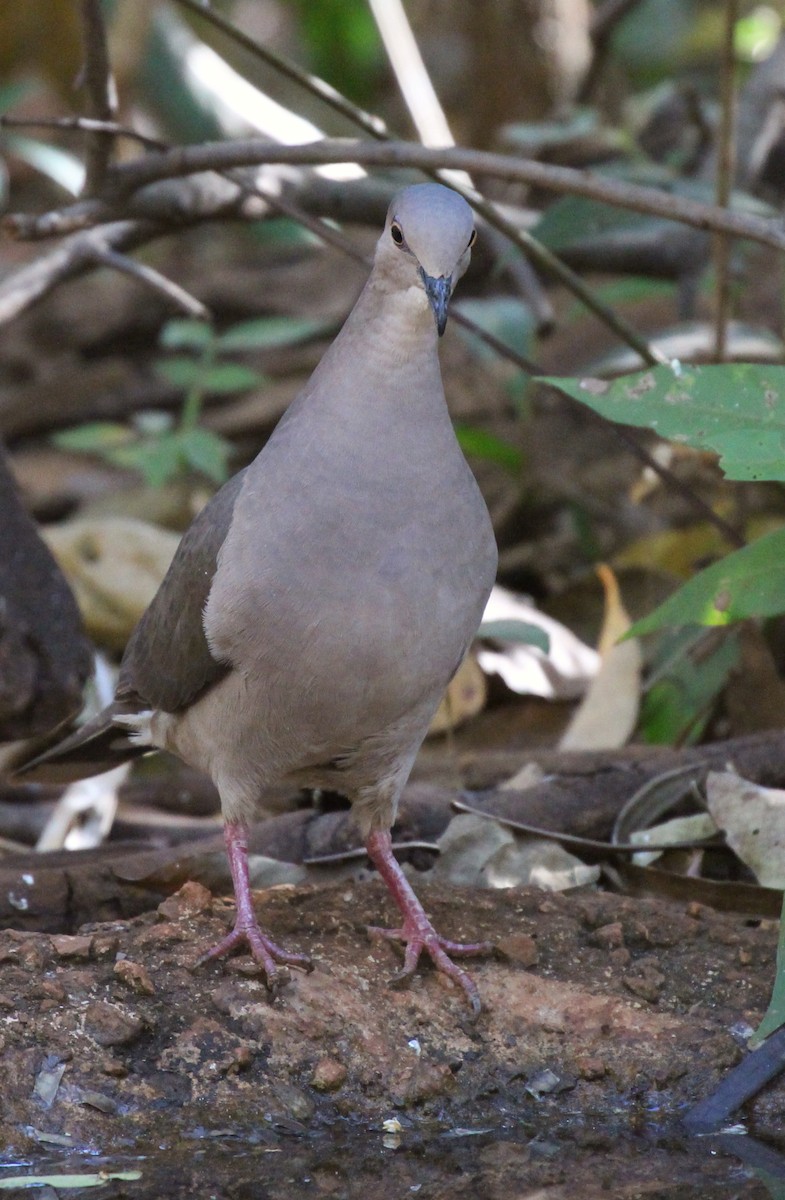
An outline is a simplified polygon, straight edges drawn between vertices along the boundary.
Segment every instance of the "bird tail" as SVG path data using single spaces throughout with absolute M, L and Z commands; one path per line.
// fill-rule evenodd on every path
M 121 727 L 115 723 L 118 717 L 122 722 L 123 716 L 114 704 L 107 707 L 77 730 L 27 761 L 14 764 L 13 774 L 31 782 L 65 784 L 107 771 L 123 762 L 149 751 L 149 744 L 141 740 L 133 726 Z

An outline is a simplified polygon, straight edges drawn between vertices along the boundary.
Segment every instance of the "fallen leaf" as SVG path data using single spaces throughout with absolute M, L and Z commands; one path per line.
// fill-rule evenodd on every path
M 785 790 L 763 787 L 741 777 L 731 770 L 720 772 L 709 772 L 706 782 L 707 807 L 717 826 L 724 831 L 728 843 L 741 860 L 752 870 L 761 885 L 772 888 L 785 888 Z
M 596 569 L 605 590 L 605 613 L 599 641 L 600 668 L 559 743 L 560 750 L 602 750 L 615 749 L 626 744 L 637 723 L 641 689 L 641 651 L 637 639 L 619 641 L 631 626 L 631 621 L 622 603 L 617 580 L 609 567 L 601 565 Z

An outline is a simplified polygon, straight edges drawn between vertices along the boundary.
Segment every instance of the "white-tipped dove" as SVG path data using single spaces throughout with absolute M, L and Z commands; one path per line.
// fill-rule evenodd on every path
M 454 944 L 438 936 L 392 853 L 390 831 L 401 791 L 442 694 L 475 635 L 495 574 L 497 554 L 488 511 L 456 440 L 445 402 L 437 351 L 453 287 L 468 265 L 474 234 L 472 209 L 460 196 L 439 184 L 422 184 L 401 190 L 391 203 L 369 279 L 343 328 L 257 458 L 220 490 L 185 533 L 167 575 L 128 643 L 113 704 L 45 758 L 80 759 L 97 767 L 146 746 L 166 748 L 211 776 L 220 792 L 236 905 L 235 927 L 202 961 L 246 944 L 273 988 L 282 980 L 278 963 L 309 967 L 306 957 L 280 948 L 259 927 L 252 906 L 247 863 L 247 830 L 263 788 L 277 781 L 336 791 L 349 796 L 369 854 L 402 914 L 401 928 L 381 932 L 406 944 L 401 980 L 413 975 L 422 950 L 463 989 L 476 1012 L 481 1007 L 476 984 L 450 957 L 477 953 L 489 947 Z

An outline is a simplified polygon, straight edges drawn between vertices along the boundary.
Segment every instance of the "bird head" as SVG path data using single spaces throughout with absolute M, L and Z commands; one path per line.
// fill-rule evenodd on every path
M 469 264 L 471 247 L 475 239 L 474 217 L 471 207 L 459 194 L 440 184 L 428 183 L 410 186 L 397 193 L 389 207 L 384 231 L 377 247 L 377 262 L 381 261 L 398 287 L 405 288 L 416 286 L 424 291 L 434 316 L 440 337 L 446 326 L 449 302 L 455 285 Z

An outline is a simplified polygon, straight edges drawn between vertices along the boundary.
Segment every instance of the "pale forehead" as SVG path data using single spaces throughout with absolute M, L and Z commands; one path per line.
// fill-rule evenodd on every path
M 445 237 L 450 241 L 467 242 L 474 225 L 473 211 L 468 203 L 457 193 L 439 184 L 420 184 L 405 188 L 394 197 L 388 212 L 388 223 L 397 219 L 408 241 Z

